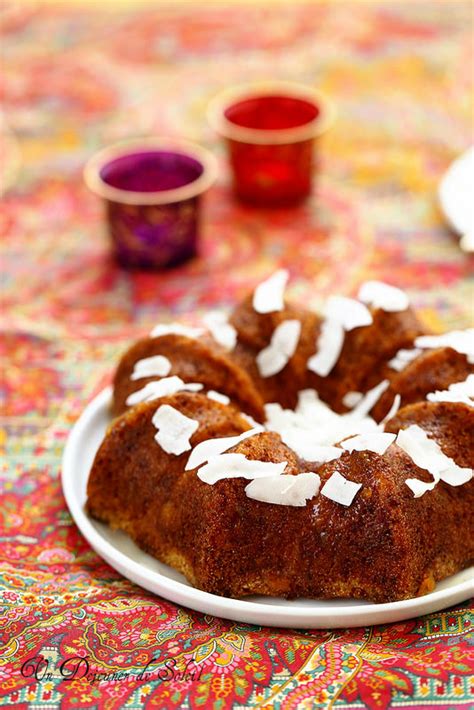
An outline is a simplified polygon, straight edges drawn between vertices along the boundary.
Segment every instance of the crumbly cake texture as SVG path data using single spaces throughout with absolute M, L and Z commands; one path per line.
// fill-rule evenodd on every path
M 470 357 L 449 347 L 415 352 L 396 370 L 388 364 L 401 350 L 413 348 L 415 339 L 424 332 L 411 308 L 393 312 L 370 307 L 372 323 L 346 331 L 338 360 L 326 378 L 309 371 L 307 364 L 316 351 L 323 317 L 284 302 L 278 311 L 258 313 L 250 296 L 228 318 L 237 335 L 235 347 L 226 351 L 207 334 L 194 338 L 175 332 L 142 339 L 126 352 L 119 364 L 114 381 L 113 414 L 120 415 L 112 423 L 95 458 L 88 484 L 87 512 L 95 518 L 128 533 L 141 548 L 183 573 L 192 585 L 215 594 L 236 597 L 257 594 L 274 596 L 324 598 L 349 597 L 384 602 L 408 598 L 431 591 L 436 582 L 471 564 L 474 557 L 474 480 L 464 473 L 474 465 L 474 409 L 461 401 L 426 401 L 427 394 L 467 379 L 474 369 Z M 382 381 L 387 381 L 368 418 L 363 419 L 367 449 L 346 451 L 337 440 L 324 448 L 327 463 L 305 460 L 276 433 L 257 426 L 251 435 L 212 459 L 214 470 L 226 461 L 236 465 L 236 477 L 223 469 L 222 477 L 210 485 L 203 474 L 206 464 L 185 470 L 191 452 L 201 443 L 237 436 L 255 426 L 266 419 L 265 403 L 276 403 L 289 410 L 301 405 L 301 391 L 310 389 L 336 412 L 348 412 L 346 394 L 366 392 Z M 285 462 L 284 477 L 313 471 L 311 480 L 319 479 L 315 495 L 302 503 L 274 504 L 251 498 L 248 479 L 261 475 L 239 472 L 240 461 L 273 464 Z M 463 485 L 446 483 L 433 467 L 420 468 L 390 435 L 382 455 L 369 448 L 374 431 L 394 433 L 420 427 L 442 455 L 448 456 L 455 474 L 467 480 Z M 183 391 L 127 407 L 127 397 L 151 381 L 163 379 L 157 376 L 131 379 L 137 362 L 160 354 L 170 361 L 170 375 L 203 386 L 200 392 Z M 256 356 L 269 344 L 277 327 L 290 319 L 302 323 L 296 351 L 276 375 L 261 377 Z M 183 454 L 167 453 L 157 442 L 157 410 L 176 412 L 196 425 Z M 353 491 L 344 505 L 324 494 L 326 482 L 351 484 Z M 406 482 L 410 479 L 432 484 L 432 489 L 416 497 Z M 377 424 L 395 405 L 402 405 L 385 425 Z M 229 397 L 227 405 L 207 395 L 209 390 Z M 269 494 L 273 480 L 266 471 Z

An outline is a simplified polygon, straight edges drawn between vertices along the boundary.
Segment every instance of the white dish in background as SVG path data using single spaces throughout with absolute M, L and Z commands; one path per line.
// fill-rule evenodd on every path
M 296 628 L 331 628 L 352 627 L 394 622 L 437 611 L 465 600 L 474 594 L 474 568 L 470 568 L 442 581 L 431 594 L 409 600 L 380 604 L 350 600 L 317 600 L 303 599 L 291 600 L 263 597 L 254 597 L 243 599 L 231 599 L 210 594 L 192 587 L 181 574 L 142 551 L 125 534 L 111 529 L 87 516 L 84 510 L 87 482 L 92 462 L 110 421 L 109 410 L 112 388 L 107 388 L 92 400 L 72 429 L 64 452 L 62 474 L 62 485 L 67 504 L 74 520 L 82 533 L 97 553 L 125 577 L 146 589 L 164 598 L 197 611 L 236 621 L 260 625 Z
M 466 151 L 452 163 L 441 180 L 438 191 L 439 199 L 442 210 L 451 228 L 461 236 L 461 247 L 468 252 L 474 252 L 474 146 Z

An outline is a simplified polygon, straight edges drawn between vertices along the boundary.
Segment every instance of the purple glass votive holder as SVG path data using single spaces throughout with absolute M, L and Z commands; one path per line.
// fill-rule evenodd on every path
M 131 140 L 110 146 L 95 154 L 87 163 L 84 170 L 84 178 L 89 189 L 104 200 L 108 227 L 117 260 L 125 268 L 158 269 L 176 265 L 194 256 L 197 251 L 199 235 L 199 218 L 201 197 L 214 181 L 216 173 L 215 159 L 208 151 L 197 145 L 184 141 L 152 139 Z

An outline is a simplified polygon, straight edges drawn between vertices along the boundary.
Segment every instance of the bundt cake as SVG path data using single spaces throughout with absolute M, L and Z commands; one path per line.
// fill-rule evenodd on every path
M 331 297 L 321 316 L 283 300 L 288 273 L 283 269 L 266 280 L 226 318 L 211 313 L 201 329 L 174 324 L 160 325 L 125 352 L 115 372 L 111 424 L 97 453 L 89 476 L 87 510 L 91 516 L 127 533 L 143 549 L 183 573 L 194 586 L 215 594 L 237 597 L 253 594 L 321 598 L 348 597 L 382 602 L 409 598 L 431 591 L 437 581 L 470 565 L 474 557 L 474 330 L 428 335 L 401 290 L 376 281 L 362 285 L 357 298 Z

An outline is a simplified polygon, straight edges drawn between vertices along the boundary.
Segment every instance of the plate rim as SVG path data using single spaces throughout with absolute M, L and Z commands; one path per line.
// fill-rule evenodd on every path
M 292 606 L 272 604 L 218 596 L 170 578 L 155 570 L 150 570 L 124 553 L 103 537 L 93 524 L 74 494 L 74 479 L 76 475 L 75 453 L 94 417 L 100 415 L 110 401 L 112 389 L 109 385 L 90 400 L 69 432 L 62 458 L 61 477 L 62 489 L 70 514 L 81 533 L 99 556 L 126 578 L 156 595 L 199 612 L 235 621 L 263 626 L 276 626 L 291 628 L 347 628 L 399 621 L 438 611 L 451 605 L 465 601 L 474 595 L 474 577 L 447 588 L 435 591 L 423 596 L 394 602 L 355 604 L 341 607 L 332 605 L 330 600 L 317 600 L 325 606 Z
M 458 175 L 463 162 L 467 163 L 469 160 L 474 161 L 474 143 L 472 143 L 452 160 L 442 176 L 438 186 L 437 192 L 438 202 L 442 212 L 449 226 L 457 235 L 462 236 L 464 231 L 462 224 L 463 220 L 460 216 L 458 207 L 454 204 L 454 210 L 451 196 L 452 192 L 452 183 L 459 179 Z

